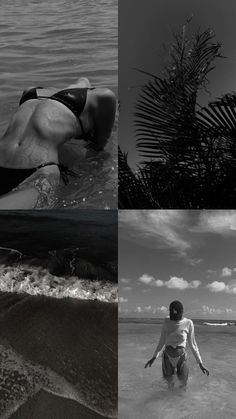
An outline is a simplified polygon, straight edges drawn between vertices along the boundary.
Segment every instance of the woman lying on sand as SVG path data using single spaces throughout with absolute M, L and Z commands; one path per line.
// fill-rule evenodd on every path
M 164 322 L 159 342 L 152 358 L 145 364 L 145 368 L 150 367 L 159 355 L 164 346 L 165 346 L 162 356 L 162 367 L 163 377 L 168 381 L 169 388 L 173 388 L 174 385 L 173 380 L 175 369 L 177 369 L 177 375 L 182 387 L 186 386 L 188 378 L 189 370 L 187 362 L 186 344 L 187 339 L 194 356 L 199 365 L 200 368 L 204 374 L 209 375 L 209 371 L 203 366 L 202 361 L 197 344 L 196 343 L 194 333 L 194 326 L 192 320 L 183 317 L 183 306 L 181 302 L 177 301 L 173 301 L 169 307 L 170 316 L 164 320 Z
M 108 89 L 91 87 L 89 80 L 81 77 L 77 82 L 63 89 L 35 87 L 24 91 L 20 101 L 18 110 L 12 118 L 6 131 L 0 141 L 0 209 L 29 209 L 42 206 L 50 206 L 50 200 L 61 177 L 67 184 L 69 175 L 76 175 L 66 167 L 59 163 L 58 154 L 60 146 L 70 139 L 82 139 L 89 142 L 89 147 L 96 151 L 103 150 L 110 136 L 114 122 L 116 109 L 116 101 L 114 93 Z

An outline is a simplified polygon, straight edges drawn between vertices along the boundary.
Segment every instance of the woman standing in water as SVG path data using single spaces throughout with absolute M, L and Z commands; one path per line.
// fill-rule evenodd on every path
M 59 163 L 58 152 L 60 147 L 71 138 L 88 141 L 88 146 L 97 152 L 103 150 L 111 134 L 115 118 L 116 106 L 116 99 L 114 93 L 108 89 L 102 88 L 93 88 L 87 78 L 81 78 L 76 82 L 63 89 L 35 87 L 24 91 L 17 111 L 10 121 L 8 128 L 0 141 L 0 209 L 25 209 L 49 207 L 55 194 L 55 189 L 61 178 L 67 183 L 68 175 L 74 175 L 68 168 Z
M 181 386 L 186 386 L 188 378 L 189 370 L 187 362 L 186 344 L 187 340 L 198 364 L 204 374 L 209 375 L 209 371 L 203 366 L 202 361 L 197 344 L 196 343 L 194 333 L 194 326 L 192 320 L 183 317 L 183 311 L 184 311 L 182 303 L 178 301 L 173 301 L 169 307 L 170 316 L 164 320 L 164 321 L 159 342 L 152 358 L 145 364 L 145 368 L 151 367 L 156 358 L 158 357 L 163 347 L 165 347 L 162 355 L 162 368 L 163 376 L 167 381 L 170 388 L 174 387 L 173 378 L 175 370 L 177 368 L 177 376 L 181 383 Z

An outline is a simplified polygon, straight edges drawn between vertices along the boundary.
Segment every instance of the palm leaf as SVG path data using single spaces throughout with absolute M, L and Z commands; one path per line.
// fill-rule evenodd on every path
M 147 196 L 147 190 L 145 186 L 142 182 L 142 176 L 134 173 L 129 166 L 127 160 L 128 156 L 127 153 L 123 153 L 118 146 L 118 155 L 119 167 L 118 180 L 119 202 L 119 209 L 128 208 L 148 208 L 152 206 Z
M 182 34 L 176 36 L 170 51 L 171 64 L 166 68 L 163 79 L 148 73 L 149 80 L 141 90 L 135 112 L 135 120 L 137 139 L 137 147 L 142 156 L 152 158 L 144 161 L 134 174 L 130 168 L 126 166 L 126 174 L 121 168 L 120 183 L 120 193 L 122 193 L 123 208 L 235 208 L 236 202 L 236 94 L 228 94 L 204 107 L 200 107 L 197 103 L 197 98 L 199 90 L 206 87 L 208 74 L 214 67 L 214 59 L 220 56 L 220 44 L 213 42 L 213 36 L 210 30 L 198 34 L 191 40 L 186 40 L 185 29 Z M 125 191 L 128 191 L 129 200 L 126 200 Z
M 212 63 L 215 58 L 220 56 L 219 50 L 220 44 L 212 42 L 213 37 L 212 32 L 208 30 L 198 35 L 190 41 L 186 40 L 185 33 L 176 36 L 170 52 L 171 64 L 166 68 L 165 75 L 163 79 L 157 77 L 153 75 L 152 79 L 146 83 L 141 92 L 136 106 L 135 117 L 135 122 L 137 138 L 137 147 L 142 156 L 158 160 L 166 160 L 174 156 L 178 159 L 180 154 L 183 155 L 183 150 L 193 146 L 199 147 L 199 131 L 195 119 L 195 115 L 197 95 L 200 88 L 206 86 L 208 73 L 214 68 Z

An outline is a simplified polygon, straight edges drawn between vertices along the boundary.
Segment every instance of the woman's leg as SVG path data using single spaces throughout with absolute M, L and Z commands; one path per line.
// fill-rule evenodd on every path
M 182 388 L 183 386 L 184 388 L 187 384 L 189 372 L 189 368 L 187 363 L 186 356 L 184 356 L 179 362 L 177 366 L 177 375 L 179 380 L 180 380 Z
M 174 368 L 171 363 L 167 355 L 164 352 L 162 359 L 162 369 L 163 377 L 167 380 L 169 389 L 170 388 L 173 388 L 174 384 L 173 382 Z

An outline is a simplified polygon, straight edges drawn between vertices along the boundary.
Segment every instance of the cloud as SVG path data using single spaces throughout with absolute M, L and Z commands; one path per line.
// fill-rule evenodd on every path
M 119 297 L 118 301 L 119 299 L 119 303 L 124 303 L 128 302 L 128 299 L 123 297 Z
M 132 287 L 128 286 L 127 286 L 123 288 L 123 291 L 127 291 L 128 292 L 132 290 Z
M 139 306 L 138 305 L 134 311 L 138 313 L 142 313 L 143 311 L 143 309 Z
M 216 270 L 209 269 L 207 270 L 208 276 L 208 277 L 211 276 L 215 276 L 217 272 L 216 271 Z
M 211 283 L 206 285 L 206 289 L 207 287 L 210 291 L 218 293 L 217 292 L 225 291 L 227 287 L 225 283 L 223 282 L 215 281 Z
M 236 273 L 236 268 L 232 268 L 224 267 L 223 269 L 222 267 L 221 276 L 224 277 L 232 276 L 235 271 Z
M 157 307 L 157 310 L 163 312 L 167 312 L 168 310 L 169 309 L 165 306 L 160 306 L 162 307 Z
M 227 277 L 232 275 L 233 271 L 233 270 L 227 267 L 225 267 L 222 269 L 221 276 L 223 277 Z
M 140 282 L 147 285 L 153 282 L 155 281 L 153 280 L 155 280 L 153 276 L 147 274 L 143 274 L 138 280 Z
M 125 278 L 121 278 L 120 280 L 119 278 L 119 282 L 126 284 L 130 283 L 130 279 Z
M 186 222 L 186 212 L 175 210 L 163 210 L 159 211 L 147 210 L 144 211 L 140 210 L 136 210 L 130 211 L 124 210 L 119 212 L 119 220 L 120 232 L 122 235 L 122 228 L 124 228 L 126 238 L 128 233 L 128 235 L 136 239 L 141 236 L 143 243 L 147 243 L 154 248 L 174 248 L 178 254 L 186 255 L 187 250 L 191 248 L 191 244 L 186 239 L 182 237 L 184 229 L 183 228 Z
M 162 314 L 167 312 L 168 310 L 168 308 L 164 306 L 156 307 L 154 307 L 150 305 L 146 306 L 143 306 L 145 307 L 137 306 L 134 311 L 134 312 L 139 313 L 144 313 L 153 314 L 162 313 Z
M 171 289 L 177 289 L 181 290 L 198 288 L 201 283 L 202 282 L 197 280 L 189 282 L 188 281 L 183 279 L 184 278 L 174 277 L 176 276 L 172 277 L 171 276 L 170 280 L 166 281 L 164 285 L 168 288 Z
M 230 308 L 226 308 L 225 311 L 228 313 L 230 313 L 234 311 Z
M 159 279 L 155 280 L 154 281 L 152 284 L 152 285 L 156 285 L 154 286 L 158 287 L 164 286 L 164 281 Z
M 196 266 L 202 262 L 204 260 L 201 258 L 195 259 L 191 259 L 191 257 L 188 261 L 190 265 L 194 267 L 195 266 Z
M 221 314 L 225 312 L 226 311 L 218 308 L 217 309 L 213 307 L 208 307 L 210 306 L 203 305 L 202 308 L 203 313 L 206 314 L 210 314 L 212 315 L 217 314 Z
M 142 283 L 146 285 L 154 286 L 159 287 L 166 287 L 169 289 L 177 289 L 181 290 L 190 289 L 195 289 L 199 287 L 202 281 L 196 280 L 189 282 L 186 280 L 182 278 L 175 276 L 171 277 L 168 281 L 164 281 L 159 279 L 156 279 L 152 276 L 147 274 L 143 274 L 138 280 Z
M 220 308 L 210 307 L 206 305 L 203 305 L 201 309 L 204 315 L 208 314 L 211 315 L 220 315 L 224 313 L 227 314 L 231 314 L 235 312 L 234 310 L 230 308 L 226 308 L 222 309 Z
M 216 211 L 203 211 L 200 213 L 198 225 L 192 228 L 191 231 L 198 232 L 209 232 L 219 234 L 227 234 L 233 232 L 235 232 L 236 228 L 236 211 L 232 210 L 218 210 Z
M 212 292 L 216 293 L 221 292 L 225 292 L 231 294 L 236 294 L 236 285 L 230 285 L 226 284 L 222 281 L 213 281 L 213 282 L 206 285 L 206 289 L 207 288 Z

